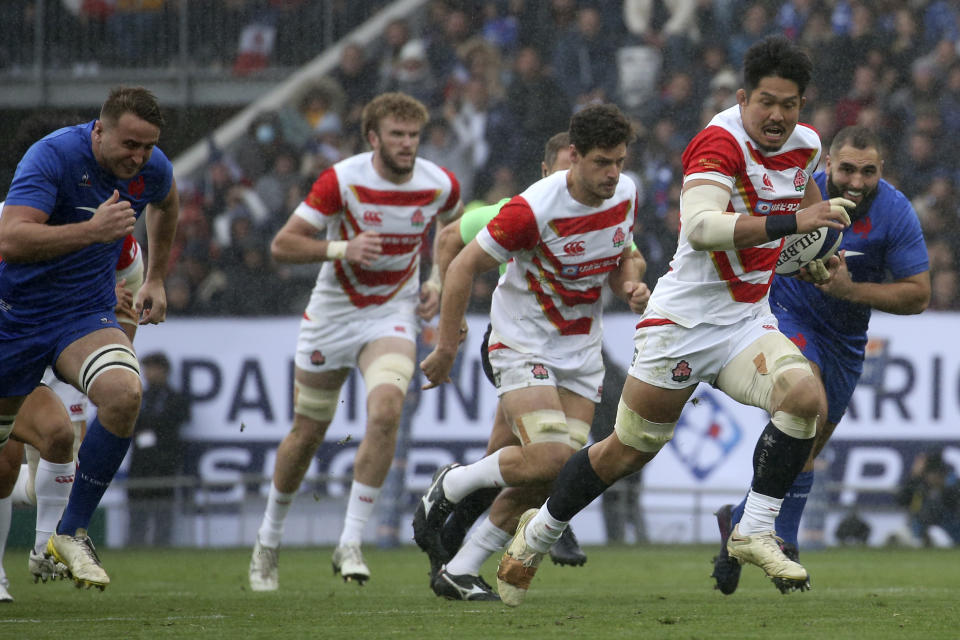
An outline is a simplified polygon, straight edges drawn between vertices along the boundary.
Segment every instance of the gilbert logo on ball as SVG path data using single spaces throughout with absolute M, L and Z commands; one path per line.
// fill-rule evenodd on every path
M 836 252 L 842 240 L 842 231 L 827 227 L 822 227 L 805 234 L 794 234 L 786 237 L 776 265 L 776 271 L 777 275 L 793 276 L 799 273 L 802 268 L 815 259 L 826 260 Z

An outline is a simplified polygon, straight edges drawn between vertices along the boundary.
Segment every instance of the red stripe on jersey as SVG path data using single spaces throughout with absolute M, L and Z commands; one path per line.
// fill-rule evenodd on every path
M 552 220 L 549 224 L 558 236 L 562 237 L 594 231 L 618 225 L 624 221 L 631 204 L 629 201 L 624 201 L 607 210 L 576 217 Z
M 321 173 L 312 186 L 310 192 L 305 199 L 305 203 L 325 215 L 331 215 L 339 212 L 343 209 L 343 205 L 337 176 L 334 168 L 328 168 Z
M 739 175 L 745 171 L 745 165 L 742 148 L 739 143 L 730 132 L 721 127 L 715 125 L 707 127 L 694 137 L 682 155 L 682 162 L 684 175 L 706 172 L 717 172 L 731 177 Z
M 619 265 L 622 257 L 622 251 L 616 254 L 581 263 L 569 264 L 562 263 L 549 249 L 545 243 L 540 243 L 539 248 L 541 252 L 553 268 L 554 272 L 567 279 L 571 280 L 612 271 Z M 542 268 L 542 264 L 536 259 L 532 259 Z
M 416 261 L 419 254 L 414 254 L 409 262 L 403 270 L 373 270 L 365 269 L 356 264 L 348 264 L 348 268 L 359 284 L 366 286 L 393 285 L 399 282 L 405 281 L 411 274 L 412 270 L 416 268 Z
M 581 317 L 570 320 L 564 318 L 550 297 L 545 293 L 536 277 L 527 271 L 526 276 L 529 288 L 534 294 L 538 301 L 545 316 L 558 328 L 560 335 L 566 336 L 571 335 L 589 335 L 592 324 L 592 317 Z
M 359 308 L 375 305 L 382 305 L 396 295 L 406 281 L 417 270 L 411 269 L 406 276 L 395 288 L 388 293 L 383 295 L 368 295 L 362 294 L 351 284 L 343 267 L 343 261 L 338 260 L 334 262 L 335 275 L 338 281 L 353 305 Z
M 638 329 L 653 326 L 661 326 L 672 325 L 677 324 L 673 321 L 668 319 L 658 318 L 649 318 L 638 323 L 635 328 Z
M 120 271 L 130 266 L 135 260 L 139 252 L 139 244 L 132 234 L 125 237 L 119 258 L 115 270 Z
M 372 189 L 361 185 L 349 185 L 360 202 L 365 204 L 403 206 L 425 206 L 433 203 L 441 191 L 436 189 L 411 191 L 385 190 Z
M 547 282 L 566 305 L 571 306 L 578 304 L 591 304 L 597 300 L 601 294 L 602 286 L 598 286 L 583 290 L 575 290 L 566 288 L 561 280 L 556 277 L 556 274 L 545 269 L 543 264 L 537 257 L 533 257 L 532 262 L 540 271 L 537 277 Z
M 722 278 L 726 281 L 734 300 L 745 303 L 754 303 L 760 301 L 768 291 L 774 275 L 771 269 L 769 279 L 764 283 L 756 284 L 743 281 L 738 278 L 725 252 L 711 252 Z
M 780 248 L 751 247 L 738 250 L 742 266 L 745 272 L 762 271 L 770 271 L 774 269 L 780 252 Z
M 540 235 L 535 216 L 527 201 L 520 196 L 516 196 L 501 208 L 498 214 L 490 221 L 486 227 L 492 238 L 507 251 L 530 250 L 534 249 L 540 240 Z
M 748 141 L 747 144 L 751 156 L 757 163 L 762 165 L 766 169 L 772 171 L 784 171 L 794 169 L 805 169 L 817 152 L 817 149 L 805 148 L 801 148 L 795 149 L 779 154 L 772 156 L 765 156 Z
M 450 181 L 451 185 L 451 192 L 447 199 L 437 212 L 441 215 L 453 209 L 460 200 L 460 185 L 455 175 L 444 167 L 439 168 L 446 174 Z

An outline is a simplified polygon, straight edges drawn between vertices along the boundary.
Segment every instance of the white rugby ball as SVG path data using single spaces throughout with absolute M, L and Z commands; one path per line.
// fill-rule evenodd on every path
M 828 227 L 822 227 L 805 234 L 793 234 L 786 237 L 776 265 L 776 271 L 777 275 L 793 276 L 799 273 L 802 268 L 815 259 L 826 260 L 836 252 L 842 240 L 842 231 Z

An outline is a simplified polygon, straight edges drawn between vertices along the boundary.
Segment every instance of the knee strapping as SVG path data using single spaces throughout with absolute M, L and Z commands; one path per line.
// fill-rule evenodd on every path
M 676 423 L 657 423 L 649 421 L 630 409 L 621 399 L 619 403 L 614 430 L 622 443 L 644 453 L 656 453 L 668 442 L 672 439 Z
M 128 371 L 139 379 L 140 375 L 139 363 L 135 354 L 131 349 L 121 344 L 110 344 L 96 349 L 85 359 L 80 368 L 79 377 L 80 389 L 85 395 L 89 395 L 93 382 L 103 373 L 112 369 L 122 369 Z
M 558 410 L 537 410 L 519 416 L 514 423 L 513 430 L 524 445 L 539 442 L 559 442 L 570 445 L 571 438 L 567 419 L 564 413 Z
M 794 438 L 804 440 L 812 438 L 816 435 L 817 416 L 806 418 L 794 415 L 784 411 L 776 411 L 771 418 L 771 423 L 779 430 L 785 434 Z
M 785 398 L 801 382 L 814 377 L 813 371 L 807 359 L 800 355 L 784 355 L 777 360 L 772 371 L 773 384 L 778 398 Z M 798 416 L 785 411 L 777 411 L 772 413 L 771 422 L 777 429 L 790 436 L 799 439 L 809 439 L 816 435 L 817 416 L 807 417 Z
M 383 384 L 390 384 L 396 386 L 405 394 L 414 373 L 414 361 L 407 356 L 397 353 L 388 353 L 376 357 L 367 367 L 364 373 L 364 380 L 368 395 L 377 386 Z
M 566 421 L 568 426 L 570 446 L 575 449 L 578 450 L 585 446 L 589 438 L 590 430 L 590 424 L 582 420 L 567 417 Z
M 329 422 L 333 420 L 339 397 L 339 389 L 319 389 L 307 386 L 295 381 L 295 391 L 294 408 L 295 412 L 318 422 Z

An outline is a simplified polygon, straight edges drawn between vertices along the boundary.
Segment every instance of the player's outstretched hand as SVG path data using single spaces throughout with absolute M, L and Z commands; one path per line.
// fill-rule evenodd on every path
M 437 347 L 420 363 L 420 368 L 429 382 L 422 386 L 423 390 L 434 388 L 446 382 L 450 382 L 450 374 L 456 355 L 456 350 L 451 351 Z
M 165 319 L 167 305 L 164 286 L 162 282 L 156 282 L 148 280 L 144 282 L 138 294 L 134 308 L 139 319 L 138 324 L 142 325 L 162 323 Z
M 836 197 L 827 201 L 823 201 L 797 212 L 797 233 L 807 233 L 824 226 L 840 230 L 848 227 L 851 221 L 846 209 L 852 209 L 856 207 L 855 203 L 843 198 Z
M 854 285 L 847 266 L 845 251 L 841 251 L 830 259 L 836 261 L 836 268 L 830 272 L 830 277 L 825 281 L 814 282 L 818 289 L 828 295 L 841 299 L 845 299 L 852 294 L 852 289 Z
M 371 231 L 364 231 L 354 238 L 348 241 L 345 258 L 348 262 L 357 263 L 365 267 L 370 266 L 374 260 L 382 254 L 382 241 L 380 236 L 377 232 Z
M 641 314 L 645 309 L 651 293 L 646 284 L 641 282 L 628 281 L 624 283 L 624 291 L 627 297 L 627 302 L 630 308 L 634 313 Z
M 100 243 L 110 243 L 126 236 L 133 232 L 136 219 L 135 212 L 129 201 L 121 201 L 119 192 L 115 189 L 110 197 L 96 208 L 90 222 L 95 228 Z

